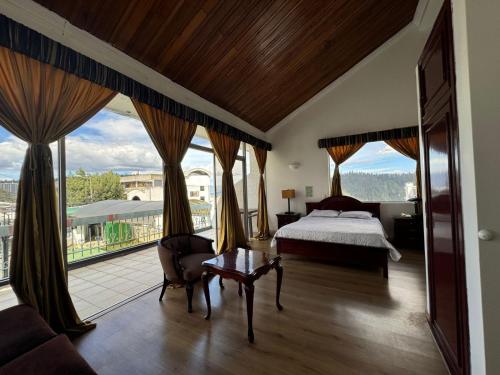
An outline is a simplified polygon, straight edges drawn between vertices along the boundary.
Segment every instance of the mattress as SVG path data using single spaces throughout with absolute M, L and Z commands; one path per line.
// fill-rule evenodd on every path
M 387 239 L 387 236 L 380 221 L 377 218 L 365 219 L 330 217 L 314 217 L 306 216 L 295 222 L 281 227 L 275 234 L 270 246 L 276 246 L 276 239 L 281 238 L 312 241 L 343 244 L 368 247 L 385 248 L 389 251 L 389 255 L 393 261 L 400 261 L 401 255 Z

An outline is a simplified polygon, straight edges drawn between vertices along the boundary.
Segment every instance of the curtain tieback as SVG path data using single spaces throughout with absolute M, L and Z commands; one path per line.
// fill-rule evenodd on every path
M 35 158 L 35 153 L 31 150 L 29 157 L 29 170 L 33 172 L 37 170 Z M 32 150 L 41 146 L 46 146 L 50 151 L 50 147 L 49 144 L 45 143 L 29 143 L 29 149 Z M 47 157 L 49 158 L 45 158 L 48 166 L 51 167 L 53 166 L 52 159 L 51 157 Z

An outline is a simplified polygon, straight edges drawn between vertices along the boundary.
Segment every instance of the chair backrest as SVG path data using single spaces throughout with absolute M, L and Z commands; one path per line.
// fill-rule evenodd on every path
M 183 256 L 195 253 L 207 253 L 214 254 L 214 251 L 212 247 L 213 240 L 200 236 L 189 234 L 177 234 L 164 237 L 158 241 L 158 253 L 163 270 L 168 280 L 173 281 L 182 280 L 182 270 L 178 260 Z

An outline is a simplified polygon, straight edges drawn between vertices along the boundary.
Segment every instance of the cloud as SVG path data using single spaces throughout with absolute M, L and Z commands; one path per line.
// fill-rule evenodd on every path
M 382 155 L 393 154 L 397 154 L 398 152 L 394 149 L 388 145 L 385 145 L 385 147 L 379 150 L 377 153 Z
M 86 123 L 83 128 L 77 129 L 74 133 L 79 135 L 86 140 L 97 142 L 107 143 L 110 141 L 121 143 L 122 141 L 126 143 L 131 142 L 147 144 L 152 144 L 152 143 L 148 134 L 142 123 L 138 120 L 115 114 L 105 110 Z
M 120 174 L 136 172 L 146 173 L 162 171 L 162 161 L 155 147 L 142 123 L 136 119 L 116 114 L 107 110 L 103 110 L 82 126 L 66 137 L 66 170 L 69 175 L 80 168 L 92 173 L 96 173 L 111 170 Z M 18 179 L 25 153 L 27 144 L 6 132 L 0 128 L 0 179 Z M 187 170 L 197 167 L 205 168 L 211 171 L 213 167 L 213 154 L 193 149 L 189 149 L 182 163 L 183 170 Z M 57 145 L 51 145 L 54 159 L 57 158 Z M 236 179 L 241 173 L 241 166 L 234 170 Z
M 90 142 L 80 137 L 68 137 L 66 140 L 66 167 L 68 171 L 74 171 L 80 168 L 90 172 L 96 172 L 112 170 L 118 172 L 122 172 L 162 170 L 162 163 L 161 159 L 153 145 L 148 145 L 144 143 L 117 141 L 116 140 L 105 142 Z
M 0 179 L 18 179 L 26 151 L 27 143 L 13 136 L 9 135 L 0 142 Z

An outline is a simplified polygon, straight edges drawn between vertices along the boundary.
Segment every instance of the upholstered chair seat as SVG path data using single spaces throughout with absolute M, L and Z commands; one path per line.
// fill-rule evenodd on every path
M 200 278 L 203 272 L 203 268 L 200 266 L 202 262 L 212 258 L 215 256 L 213 254 L 199 253 L 188 255 L 178 259 L 181 266 L 183 279 L 186 281 L 194 281 Z
M 200 236 L 189 234 L 178 234 L 168 236 L 161 239 L 158 243 L 158 252 L 164 275 L 164 283 L 159 300 L 161 301 L 168 285 L 172 283 L 185 283 L 186 290 L 188 301 L 188 312 L 192 312 L 192 299 L 194 284 L 201 276 L 203 272 L 202 262 L 216 256 L 212 247 L 213 240 Z

